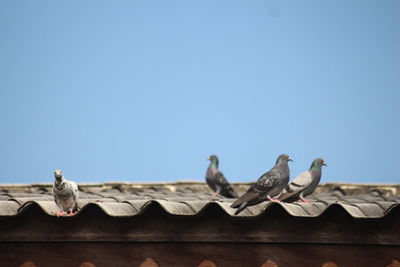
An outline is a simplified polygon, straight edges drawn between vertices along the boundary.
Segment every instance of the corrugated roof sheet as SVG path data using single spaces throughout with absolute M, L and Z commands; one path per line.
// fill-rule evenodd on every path
M 203 183 L 188 183 L 142 184 L 120 184 L 116 183 L 104 184 L 80 185 L 80 198 L 78 203 L 79 209 L 78 213 L 73 216 L 78 216 L 90 206 L 97 206 L 98 210 L 109 216 L 118 217 L 130 217 L 145 213 L 150 206 L 158 204 L 166 213 L 177 216 L 195 216 L 200 215 L 207 209 L 211 207 L 219 209 L 232 217 L 255 217 L 268 212 L 271 206 L 278 205 L 289 215 L 297 217 L 317 217 L 338 207 L 345 213 L 355 218 L 380 218 L 389 214 L 393 210 L 399 208 L 400 202 L 399 185 L 357 185 L 335 184 L 321 185 L 315 193 L 307 198 L 314 202 L 310 204 L 301 202 L 289 203 L 276 203 L 264 202 L 246 209 L 237 216 L 234 215 L 235 209 L 229 208 L 234 199 L 212 197 L 211 192 Z M 56 216 L 52 213 L 59 210 L 51 193 L 51 183 L 41 185 L 0 185 L 0 216 L 15 216 L 35 206 L 40 208 L 47 215 Z M 235 184 L 237 190 L 243 192 L 248 185 L 243 184 Z M 329 187 L 331 191 L 326 190 Z

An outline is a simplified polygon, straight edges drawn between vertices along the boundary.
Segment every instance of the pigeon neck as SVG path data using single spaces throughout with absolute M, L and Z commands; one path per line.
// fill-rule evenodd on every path
M 55 179 L 55 184 L 58 185 L 62 184 L 64 182 L 64 178 L 63 177 L 60 179 Z
M 287 162 L 286 161 L 278 160 L 276 163 L 277 168 L 278 166 L 282 166 L 286 164 L 287 166 Z
M 321 173 L 321 166 L 319 166 L 316 164 L 312 164 L 310 168 L 310 170 L 317 173 Z
M 284 161 L 279 161 L 275 166 L 275 168 L 279 168 L 284 171 L 289 175 L 290 171 L 289 169 L 288 162 Z
M 218 161 L 217 160 L 213 160 L 212 162 L 211 160 L 210 167 L 210 168 L 217 169 L 218 167 Z

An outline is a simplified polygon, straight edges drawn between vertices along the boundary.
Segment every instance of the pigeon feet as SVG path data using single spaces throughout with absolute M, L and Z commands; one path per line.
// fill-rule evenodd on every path
M 75 211 L 74 213 L 73 211 L 69 212 L 64 212 L 63 210 L 56 212 L 54 212 L 52 213 L 58 217 L 61 216 L 71 216 L 76 214 L 77 212 Z
M 217 193 L 212 193 L 212 196 L 215 197 L 219 197 L 221 196 Z
M 63 210 L 56 212 L 53 212 L 53 215 L 54 213 L 57 217 L 61 216 L 65 216 L 66 214 Z
M 272 197 L 268 196 L 267 199 L 268 200 L 272 202 L 275 202 L 280 203 L 282 202 L 278 199 L 270 198 Z
M 312 202 L 311 201 L 304 198 L 300 198 L 300 199 L 302 202 L 311 204 Z

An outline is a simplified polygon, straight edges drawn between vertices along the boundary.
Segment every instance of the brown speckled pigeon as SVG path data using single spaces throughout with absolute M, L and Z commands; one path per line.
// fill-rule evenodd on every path
M 286 187 L 289 181 L 290 174 L 288 162 L 293 160 L 286 154 L 281 154 L 277 159 L 275 166 L 270 170 L 264 174 L 259 178 L 255 184 L 251 185 L 247 192 L 234 202 L 231 206 L 233 208 L 237 208 L 235 215 L 239 214 L 244 209 L 249 206 L 255 205 L 262 202 L 266 200 L 275 201 L 280 201 L 272 198 L 280 194 L 282 190 Z
M 210 164 L 208 168 L 205 176 L 208 186 L 215 192 L 214 196 L 221 195 L 227 198 L 237 198 L 238 196 L 226 179 L 221 171 L 220 172 L 218 168 L 219 162 L 218 157 L 215 155 L 210 155 L 208 159 L 209 161 L 210 159 Z
M 293 202 L 299 200 L 299 199 L 304 202 L 309 203 L 311 202 L 303 197 L 312 194 L 315 190 L 320 182 L 322 170 L 322 166 L 326 166 L 325 161 L 321 158 L 316 158 L 312 163 L 309 169 L 299 175 L 292 181 L 288 184 L 279 197 L 279 201 L 280 200 L 287 202 Z

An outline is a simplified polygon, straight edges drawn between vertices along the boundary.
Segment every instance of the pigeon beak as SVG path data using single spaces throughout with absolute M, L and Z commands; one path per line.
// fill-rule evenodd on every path
M 210 160 L 210 157 L 208 157 L 207 160 Z
M 321 165 L 326 166 L 327 166 L 327 164 L 325 162 Z
M 289 157 L 288 161 L 289 161 L 293 162 L 293 159 Z

